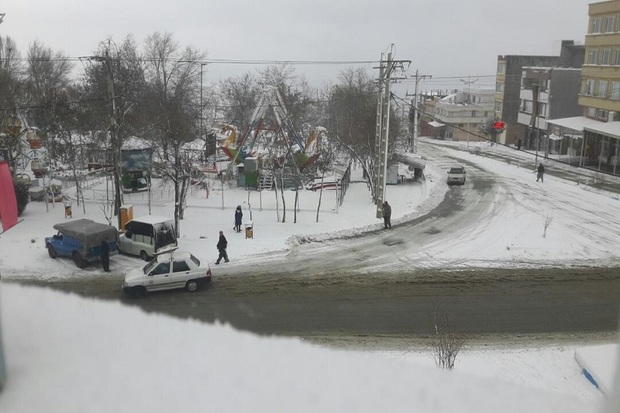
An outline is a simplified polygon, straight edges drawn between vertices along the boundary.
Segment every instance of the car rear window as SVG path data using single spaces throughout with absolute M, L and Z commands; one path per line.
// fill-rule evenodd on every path
M 449 172 L 451 173 L 458 174 L 462 174 L 464 172 L 464 168 L 451 168 Z
M 200 262 L 199 259 L 198 259 L 194 256 L 192 255 L 194 254 L 190 254 L 190 259 L 198 266 L 200 266 Z
M 187 263 L 183 260 L 184 261 L 175 261 L 173 264 L 173 272 L 180 272 L 189 271 L 190 269 Z

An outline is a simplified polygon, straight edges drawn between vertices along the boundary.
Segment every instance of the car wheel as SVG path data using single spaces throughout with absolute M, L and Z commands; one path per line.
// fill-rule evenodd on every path
M 190 292 L 194 292 L 198 290 L 198 284 L 195 280 L 191 280 L 186 283 L 186 290 Z
M 74 252 L 72 256 L 73 260 L 75 264 L 78 268 L 84 268 L 86 264 L 86 263 L 82 258 L 79 252 Z
M 140 253 L 140 258 L 145 261 L 148 261 L 149 259 L 149 257 L 147 253 L 143 250 Z
M 57 257 L 57 253 L 52 245 L 48 245 L 47 247 L 49 256 L 50 257 L 54 259 Z
M 146 288 L 142 286 L 135 286 L 132 291 L 132 295 L 137 298 L 142 298 L 146 297 L 147 293 Z

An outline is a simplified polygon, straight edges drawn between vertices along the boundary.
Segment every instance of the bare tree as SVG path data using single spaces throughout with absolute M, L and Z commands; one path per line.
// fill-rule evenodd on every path
M 456 333 L 454 326 L 450 322 L 449 316 L 444 312 L 439 310 L 437 302 L 432 315 L 434 327 L 434 342 L 432 355 L 435 362 L 438 367 L 450 370 L 454 368 L 455 361 L 466 340 L 463 335 Z
M 235 78 L 228 78 L 219 83 L 220 99 L 223 103 L 223 110 L 226 122 L 233 124 L 242 131 L 246 130 L 250 125 L 252 115 L 257 105 L 260 89 L 257 79 L 251 73 L 247 73 L 243 75 Z
M 19 119 L 17 107 L 22 98 L 23 82 L 23 67 L 20 54 L 14 41 L 9 37 L 4 37 L 0 36 L 0 107 L 4 109 L 0 111 L 0 146 L 7 151 L 9 166 L 10 170 L 14 173 L 16 168 L 16 161 L 23 151 L 21 145 L 20 136 L 23 131 L 21 119 Z
M 201 66 L 198 62 L 205 58 L 205 54 L 188 46 L 182 50 L 171 34 L 157 32 L 146 38 L 145 55 L 145 72 L 149 96 L 148 117 L 153 127 L 152 131 L 159 144 L 161 159 L 165 165 L 173 167 L 168 176 L 174 184 L 175 192 L 175 208 L 174 215 L 176 228 L 179 228 L 179 220 L 183 218 L 185 199 L 191 176 L 182 148 L 184 144 L 195 139 L 199 135 L 200 105 L 198 104 L 200 91 L 199 84 Z

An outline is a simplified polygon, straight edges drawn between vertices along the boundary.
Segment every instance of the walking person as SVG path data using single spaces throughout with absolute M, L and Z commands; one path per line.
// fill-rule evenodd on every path
M 110 252 L 108 242 L 104 240 L 102 240 L 101 245 L 101 258 L 102 266 L 105 272 L 109 272 L 109 266 Z
M 538 182 L 540 178 L 541 182 L 544 182 L 544 173 L 545 169 L 542 163 L 541 161 L 537 169 L 537 177 L 536 181 Z
M 241 228 L 243 215 L 242 210 L 240 205 L 238 205 L 235 212 L 235 229 L 237 232 L 241 232 Z
M 229 261 L 226 250 L 227 246 L 227 240 L 224 235 L 222 230 L 219 233 L 219 240 L 217 244 L 217 248 L 219 252 L 219 255 L 216 264 L 219 264 L 222 259 L 224 259 L 227 264 Z
M 388 203 L 387 201 L 384 201 L 382 208 L 383 215 L 384 221 L 384 228 L 391 228 L 391 207 Z

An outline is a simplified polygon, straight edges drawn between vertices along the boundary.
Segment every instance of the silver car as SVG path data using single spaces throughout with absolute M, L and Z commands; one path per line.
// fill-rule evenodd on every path
M 202 266 L 199 260 L 189 252 L 176 250 L 171 251 L 159 254 L 151 261 L 142 268 L 136 269 L 126 274 L 123 284 L 123 291 L 131 296 L 144 296 L 148 292 L 164 290 L 184 288 L 189 291 L 194 292 L 201 286 L 210 282 L 212 275 L 209 265 Z
M 454 165 L 456 166 L 451 167 L 448 172 L 447 185 L 458 184 L 462 185 L 465 184 L 466 178 L 466 172 L 463 166 L 459 165 Z

